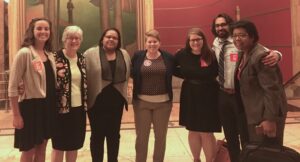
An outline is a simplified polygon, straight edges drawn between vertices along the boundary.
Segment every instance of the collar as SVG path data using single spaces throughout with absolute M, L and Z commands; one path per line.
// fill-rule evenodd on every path
M 225 43 L 226 42 L 234 43 L 233 42 L 233 40 L 231 36 L 230 36 L 226 39 L 222 39 L 218 37 L 217 38 L 218 43 L 221 45 Z

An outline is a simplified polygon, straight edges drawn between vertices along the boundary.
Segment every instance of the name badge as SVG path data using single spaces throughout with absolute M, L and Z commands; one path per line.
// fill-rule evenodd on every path
M 230 61 L 233 62 L 237 62 L 238 60 L 238 54 L 236 53 L 231 53 L 230 56 Z
M 200 59 L 200 66 L 203 67 L 208 67 L 208 64 L 202 59 Z
M 145 58 L 143 65 L 144 63 L 144 66 L 149 67 L 147 66 L 151 66 L 152 62 L 150 60 L 146 59 Z
M 43 66 L 42 62 L 38 60 L 33 60 L 32 63 L 34 70 L 40 73 L 42 72 Z

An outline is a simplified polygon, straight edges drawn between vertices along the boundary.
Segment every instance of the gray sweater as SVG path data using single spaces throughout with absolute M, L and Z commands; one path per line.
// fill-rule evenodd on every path
M 106 81 L 102 79 L 102 72 L 100 58 L 99 50 L 99 46 L 98 46 L 88 49 L 84 54 L 84 56 L 86 60 L 86 64 L 87 84 L 87 92 L 88 96 L 87 105 L 88 109 L 92 107 L 94 105 L 96 98 L 101 92 L 104 87 L 111 83 L 110 81 Z M 114 84 L 114 86 L 127 101 L 127 89 L 128 81 L 130 74 L 131 60 L 129 55 L 127 51 L 122 49 L 121 50 L 124 57 L 127 70 L 126 75 L 126 81 L 121 83 Z

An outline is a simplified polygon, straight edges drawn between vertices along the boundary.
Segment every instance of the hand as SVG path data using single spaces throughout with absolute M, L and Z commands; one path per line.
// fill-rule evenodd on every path
M 18 86 L 18 93 L 19 95 L 23 95 L 25 91 L 25 86 L 23 82 L 21 82 Z
M 259 126 L 261 126 L 263 130 L 263 134 L 269 137 L 276 137 L 276 122 L 274 121 L 270 121 L 266 120 L 262 122 L 261 122 Z
M 18 115 L 14 115 L 13 118 L 13 126 L 17 129 L 22 129 L 24 126 L 24 124 L 22 116 Z
M 56 66 L 57 69 L 60 69 L 64 67 L 63 63 L 57 63 Z
M 60 77 L 65 77 L 65 73 L 66 71 L 63 63 L 57 63 L 56 65 L 57 71 L 57 75 Z
M 65 74 L 66 70 L 64 69 L 60 69 L 59 71 L 58 69 L 57 75 L 61 77 L 65 77 Z
M 273 51 L 270 51 L 270 53 L 262 59 L 262 63 L 265 65 L 269 66 L 273 66 L 277 64 L 280 58 L 278 53 Z

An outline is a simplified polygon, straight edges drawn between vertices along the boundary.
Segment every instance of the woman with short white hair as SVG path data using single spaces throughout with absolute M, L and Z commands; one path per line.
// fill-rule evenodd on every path
M 69 26 L 65 28 L 62 37 L 62 41 L 65 47 L 55 53 L 55 58 L 57 70 L 57 81 L 58 87 L 57 91 L 58 119 L 54 126 L 56 131 L 52 140 L 53 151 L 52 154 L 52 162 L 62 162 L 64 154 L 65 152 L 66 160 L 68 162 L 72 162 L 76 161 L 77 157 L 77 150 L 82 148 L 84 141 L 85 137 L 86 123 L 86 110 L 87 106 L 86 102 L 87 98 L 86 71 L 86 67 L 85 60 L 82 54 L 78 52 L 82 41 L 83 35 L 82 29 L 77 26 Z

